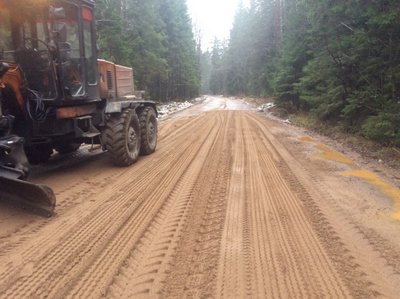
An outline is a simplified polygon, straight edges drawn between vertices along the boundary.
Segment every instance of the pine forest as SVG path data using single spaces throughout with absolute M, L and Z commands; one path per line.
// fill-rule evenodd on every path
M 185 0 L 98 0 L 96 6 L 99 54 L 101 58 L 113 61 L 120 64 L 133 66 L 135 70 L 135 81 L 138 89 L 149 91 L 150 98 L 161 101 L 192 98 L 198 95 L 200 87 L 200 80 L 199 49 L 195 42 L 192 27 Z
M 136 73 L 136 83 L 140 89 L 148 90 L 152 98 L 162 101 L 192 98 L 202 93 L 242 96 L 271 97 L 280 108 L 292 113 L 306 113 L 311 117 L 328 125 L 337 127 L 346 132 L 358 134 L 385 145 L 400 146 L 400 2 L 396 0 L 253 0 L 238 7 L 229 40 L 215 40 L 211 49 L 202 52 L 200 40 L 196 38 L 185 0 L 100 0 L 97 7 L 100 51 L 102 58 L 110 59 L 120 63 L 134 66 Z

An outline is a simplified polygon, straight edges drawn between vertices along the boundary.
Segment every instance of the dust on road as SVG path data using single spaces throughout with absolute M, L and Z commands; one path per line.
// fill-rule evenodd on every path
M 82 150 L 73 156 L 53 158 L 49 165 L 36 169 L 33 180 L 47 184 L 55 190 L 58 199 L 57 214 L 54 218 L 45 220 L 0 203 L 0 298 L 198 298 L 202 297 L 245 298 L 365 298 L 378 296 L 396 298 L 400 289 L 400 241 L 398 235 L 399 223 L 390 217 L 396 207 L 379 189 L 353 177 L 344 177 L 341 173 L 358 169 L 358 165 L 324 159 L 312 139 L 290 127 L 250 111 L 244 102 L 219 97 L 211 98 L 166 120 L 161 124 L 158 151 L 128 168 L 116 168 L 111 165 L 104 154 Z

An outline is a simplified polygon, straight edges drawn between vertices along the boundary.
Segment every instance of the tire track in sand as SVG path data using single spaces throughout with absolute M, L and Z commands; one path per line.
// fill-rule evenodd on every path
M 216 281 L 219 252 L 225 212 L 231 157 L 232 138 L 234 133 L 232 128 L 233 112 L 218 112 L 225 119 L 224 124 L 220 129 L 221 132 L 204 167 L 199 179 L 196 193 L 193 199 L 193 206 L 188 217 L 188 222 L 179 243 L 176 255 L 171 264 L 170 271 L 167 277 L 160 295 L 161 298 L 203 298 L 212 296 Z
M 0 256 L 0 298 L 127 297 L 175 297 L 275 298 L 286 297 L 304 298 L 339 297 L 354 297 L 365 298 L 372 295 L 368 282 L 356 276 L 355 263 L 347 260 L 346 248 L 314 202 L 320 191 L 311 192 L 298 177 L 302 172 L 295 172 L 288 154 L 271 135 L 262 119 L 249 112 L 209 112 L 199 117 L 170 121 L 161 134 L 160 146 L 156 153 L 126 169 L 109 169 L 95 179 L 111 180 L 108 185 L 92 185 L 98 194 L 86 193 L 78 194 L 75 205 L 65 204 L 63 214 L 40 226 L 32 225 L 17 234 L 18 238 L 5 238 L 5 246 L 16 245 L 10 254 Z M 72 180 L 62 187 L 79 192 L 80 185 L 74 185 L 77 181 Z M 63 196 L 70 194 L 67 190 Z
M 166 188 L 160 188 L 151 194 L 140 208 L 118 232 L 116 236 L 103 251 L 89 269 L 87 269 L 73 289 L 67 294 L 66 298 L 86 298 L 90 296 L 97 297 L 106 293 L 106 289 L 102 290 L 102 286 L 108 286 L 112 281 L 123 263 L 127 263 L 126 259 L 139 241 L 140 237 L 147 233 L 146 239 L 151 240 L 152 244 L 147 248 L 142 250 L 149 254 L 141 257 L 139 266 L 131 271 L 133 277 L 125 282 L 129 283 L 125 288 L 126 293 L 121 296 L 127 298 L 135 297 L 142 293 L 157 293 L 155 281 L 162 278 L 163 261 L 174 252 L 170 244 L 179 239 L 179 235 L 171 234 L 171 225 L 176 228 L 176 221 L 183 222 L 179 209 L 173 209 L 179 206 L 188 206 L 194 183 L 199 173 L 218 132 L 219 125 L 217 121 L 212 127 L 212 131 L 204 137 L 200 146 L 193 146 L 194 155 L 186 155 L 190 163 L 185 163 L 185 170 L 177 172 L 177 181 L 168 183 Z M 154 254 L 158 259 L 150 259 Z M 157 232 L 151 223 L 156 224 Z M 163 232 L 164 225 L 168 225 Z M 153 236 L 150 231 L 156 232 Z M 154 287 L 150 289 L 149 285 Z
M 97 195 L 101 192 L 108 192 L 112 195 L 119 192 L 121 187 L 127 184 L 130 180 L 135 181 L 137 177 L 136 173 L 141 173 L 151 168 L 141 160 L 135 166 L 134 174 L 130 168 L 120 168 L 110 167 L 109 164 L 102 166 L 97 166 L 97 170 L 95 174 L 96 167 L 90 164 L 89 169 L 85 169 L 85 173 L 90 173 L 89 179 L 85 179 L 77 178 L 64 180 L 58 183 L 54 190 L 57 196 L 57 214 L 49 220 L 44 220 L 35 216 L 33 221 L 24 222 L 6 235 L 1 238 L 0 251 L 3 255 L 15 254 L 17 252 L 21 259 L 26 259 L 26 255 L 40 255 L 39 250 L 43 253 L 43 247 L 31 246 L 32 241 L 36 244 L 35 235 L 40 234 L 40 243 L 46 244 L 55 239 L 55 234 L 50 232 L 57 232 L 56 235 L 65 236 L 69 230 L 73 229 L 76 225 L 80 226 L 81 218 L 88 217 L 97 213 L 98 205 L 103 204 L 97 199 Z M 180 123 L 179 129 L 179 133 L 171 131 L 161 137 L 159 149 L 151 158 L 160 168 L 167 164 L 169 160 L 164 158 L 167 157 L 176 159 L 180 157 L 178 153 L 174 154 L 173 147 L 181 138 L 191 132 L 193 126 L 197 126 L 202 127 L 205 123 L 203 119 L 196 118 L 187 123 Z M 76 210 L 75 209 L 68 210 L 75 205 L 82 204 L 83 198 L 85 201 L 84 208 Z M 80 217 L 71 217 L 72 215 L 78 213 Z M 0 282 L 3 279 L 0 273 Z M 101 160 L 100 163 L 108 163 Z M 92 202 L 88 206 L 87 201 Z M 58 177 L 62 177 L 59 172 Z M 14 262 L 13 267 L 17 266 Z
M 147 230 L 120 270 L 109 289 L 106 297 L 117 298 L 145 298 L 158 296 L 170 267 L 170 262 L 173 257 L 187 219 L 188 213 L 192 206 L 193 197 L 198 191 L 198 183 L 199 175 L 203 168 L 205 161 L 211 158 L 212 149 L 220 136 L 213 137 L 215 138 L 209 138 L 203 147 L 199 152 L 196 158 L 182 177 L 175 189 Z M 218 130 L 222 123 L 218 123 L 218 127 L 214 128 Z
M 35 217 L 29 221 L 25 221 L 21 220 L 21 224 L 17 226 L 0 237 L 0 256 L 5 256 L 22 250 L 33 237 L 32 235 L 41 233 L 43 228 L 53 225 L 56 218 L 60 217 L 64 219 L 68 217 L 70 209 L 75 213 L 73 208 L 77 205 L 82 204 L 82 198 L 86 198 L 100 204 L 97 200 L 90 198 L 96 198 L 100 190 L 107 189 L 109 185 L 117 183 L 118 180 L 122 181 L 126 173 L 131 171 L 130 169 L 119 168 L 117 172 L 114 167 L 110 168 L 110 162 L 99 159 L 93 161 L 96 157 L 91 156 L 87 157 L 82 153 L 72 155 L 78 159 L 74 160 L 72 164 L 76 164 L 90 161 L 89 166 L 85 168 L 85 172 L 90 173 L 87 178 L 80 179 L 82 174 L 77 177 L 64 179 L 65 175 L 53 170 L 54 166 L 50 166 L 50 172 L 54 172 L 53 176 L 44 171 L 44 166 L 39 170 L 46 176 L 51 177 L 51 182 L 49 185 L 53 187 L 56 194 L 57 200 L 56 215 L 49 220 L 45 220 Z M 157 150 L 157 154 L 152 156 L 153 161 L 158 165 L 165 160 L 165 155 L 171 156 L 169 149 L 191 130 L 193 126 L 199 126 L 204 124 L 204 120 L 197 118 L 193 118 L 189 120 L 170 123 L 161 126 L 160 133 L 159 149 Z M 74 225 L 78 224 L 73 221 L 63 221 L 62 225 L 52 229 L 52 230 L 65 233 Z M 137 174 L 149 168 L 146 163 L 139 162 L 134 166 Z M 63 181 L 56 181 L 56 186 L 53 185 L 55 177 L 59 177 L 63 175 Z M 26 252 L 32 253 L 35 248 L 29 247 Z M 42 183 L 47 183 L 43 178 L 35 178 Z M 105 163 L 104 167 L 95 166 L 99 163 Z M 94 207 L 87 207 L 85 211 L 91 211 Z M 58 163 L 52 163 L 59 165 L 56 167 L 65 170 Z M 42 240 L 41 243 L 48 244 L 47 240 Z M 160 151 L 164 152 L 164 156 L 159 154 Z M 22 260 L 23 253 L 19 253 Z M 53 234 L 50 239 L 55 239 Z M 16 267 L 15 262 L 11 267 Z M 44 231 L 42 235 L 48 235 Z M 67 168 L 71 167 L 69 162 Z M 26 218 L 33 218 L 27 215 Z M 117 187 L 123 184 L 117 184 Z
M 309 174 L 302 166 L 274 136 L 270 131 L 267 123 L 261 118 L 253 114 L 248 114 L 254 127 L 259 127 L 259 136 L 266 148 L 273 148 L 282 157 L 276 161 L 282 176 L 301 202 L 303 206 L 303 211 L 328 256 L 353 298 L 365 298 L 376 297 L 380 295 L 372 282 L 364 273 L 365 270 L 354 257 L 358 255 L 358 252 L 351 252 L 346 245 L 335 227 L 344 224 L 338 224 L 335 218 L 335 224 L 331 223 L 321 208 L 327 209 L 326 204 L 322 207 L 317 204 L 322 202 L 336 203 L 334 197 L 330 197 L 329 192 L 314 179 L 314 174 Z M 330 208 L 326 213 L 332 214 L 332 208 Z M 347 230 L 352 226 L 347 225 Z
M 238 117 L 235 120 L 235 131 L 239 132 L 236 136 L 232 149 L 231 149 L 233 156 L 233 164 L 229 187 L 226 217 L 226 221 L 222 237 L 222 241 L 220 255 L 221 262 L 219 264 L 217 285 L 217 289 L 221 297 L 232 298 L 243 298 L 250 295 L 251 287 L 250 277 L 251 269 L 250 270 L 251 262 L 248 255 L 250 248 L 249 241 L 244 232 L 248 226 L 246 224 L 246 203 L 245 170 L 246 166 L 245 162 L 245 151 L 242 118 Z
M 259 129 L 247 114 L 241 114 L 236 117 L 241 118 L 244 140 L 241 141 L 240 130 L 237 130 L 237 145 L 234 150 L 244 152 L 235 154 L 234 165 L 238 164 L 238 173 L 233 172 L 231 179 L 233 187 L 239 188 L 245 186 L 245 190 L 231 189 L 230 192 L 242 197 L 241 201 L 235 196 L 229 196 L 223 245 L 221 249 L 221 257 L 216 294 L 224 298 L 241 297 L 245 296 L 252 297 L 276 298 L 287 297 L 306 298 L 327 297 L 349 297 L 350 295 L 328 255 L 320 243 L 317 236 L 303 211 L 300 201 L 284 179 L 277 165 L 279 159 L 274 148 L 271 144 L 263 144 Z M 237 206 L 246 206 L 242 213 L 237 213 Z M 248 271 L 237 271 L 241 266 Z M 232 234 L 235 238 L 231 239 Z
M 103 204 L 92 212 L 64 237 L 61 242 L 44 254 L 41 258 L 35 255 L 27 255 L 24 260 L 34 260 L 33 265 L 29 263 L 29 267 L 34 269 L 34 273 L 24 274 L 27 265 L 22 265 L 22 269 L 11 269 L 10 273 L 6 271 L 2 273 L 2 283 L 0 289 L 6 290 L 0 297 L 8 298 L 15 297 L 43 296 L 52 291 L 57 290 L 56 286 L 66 289 L 59 283 L 63 280 L 67 286 L 71 281 L 65 281 L 62 277 L 77 277 L 94 259 L 108 242 L 121 228 L 145 199 L 142 194 L 150 194 L 155 189 L 170 185 L 168 179 L 172 178 L 176 180 L 188 160 L 180 158 L 184 152 L 187 157 L 195 157 L 197 145 L 207 138 L 207 134 L 192 134 L 190 126 L 187 131 L 188 136 L 182 136 L 176 141 L 185 140 L 180 145 L 178 154 L 174 155 L 175 159 L 164 159 L 157 168 L 144 174 L 140 179 L 131 183 L 133 170 L 127 172 L 124 176 L 124 180 L 113 186 L 101 196 Z M 210 127 L 210 123 L 206 124 L 202 119 L 199 128 L 205 131 Z M 133 195 L 137 193 L 137 199 L 132 202 Z

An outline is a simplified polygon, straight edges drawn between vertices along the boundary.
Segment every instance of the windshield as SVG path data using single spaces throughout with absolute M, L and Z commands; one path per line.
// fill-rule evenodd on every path
M 0 60 L 16 62 L 21 68 L 30 88 L 43 94 L 45 98 L 53 98 L 57 93 L 55 68 L 59 78 L 60 86 L 67 98 L 85 96 L 86 89 L 84 84 L 96 84 L 97 76 L 96 59 L 92 42 L 94 38 L 92 26 L 93 17 L 89 8 L 81 10 L 79 6 L 67 1 L 59 0 L 48 1 L 42 0 L 0 0 Z M 83 24 L 81 29 L 80 15 Z
M 84 74 L 82 73 L 84 69 L 84 61 L 82 60 L 81 49 L 81 43 L 78 18 L 79 14 L 79 7 L 75 5 L 60 1 L 56 3 L 57 7 L 62 7 L 65 15 L 65 17 L 58 17 L 55 23 L 55 30 L 59 32 L 58 43 L 58 50 L 59 48 L 62 67 L 64 88 L 67 96 L 78 97 L 85 94 L 85 90 L 83 82 Z
M 38 50 L 46 50 L 48 42 L 50 41 L 50 25 L 48 21 L 47 12 L 48 8 L 42 4 L 40 5 L 34 1 L 18 1 L 0 0 L 0 55 L 0 59 L 7 60 L 11 60 L 15 61 L 15 51 L 16 51 L 22 48 L 34 48 Z
M 30 89 L 41 96 L 46 99 L 53 99 L 57 96 L 54 70 L 52 66 L 53 59 L 49 49 L 50 33 L 50 24 L 48 21 L 48 8 L 37 4 L 34 5 L 28 1 L 22 10 L 21 1 L 14 1 L 0 0 L 0 60 L 17 63 L 21 69 Z

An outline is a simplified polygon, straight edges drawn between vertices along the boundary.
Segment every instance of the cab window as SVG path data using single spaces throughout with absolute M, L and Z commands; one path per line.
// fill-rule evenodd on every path
M 84 46 L 84 52 L 86 65 L 87 75 L 88 84 L 92 84 L 92 85 L 97 83 L 97 63 L 95 59 L 94 51 L 93 46 L 94 41 L 93 30 L 93 14 L 91 10 L 87 7 L 83 7 L 82 12 L 83 24 Z
M 12 38 L 11 34 L 10 17 L 9 11 L 5 9 L 0 9 L 0 21 L 1 19 L 0 26 L 0 59 L 7 59 L 9 55 L 13 53 Z
M 83 67 L 82 63 L 81 46 L 78 17 L 79 15 L 79 7 L 75 5 L 67 3 L 63 1 L 59 1 L 59 6 L 65 8 L 65 18 L 58 18 L 56 25 L 60 32 L 65 32 L 65 36 L 62 36 L 59 47 L 62 54 L 63 60 L 64 84 L 66 93 L 73 97 L 79 97 L 85 94 Z

